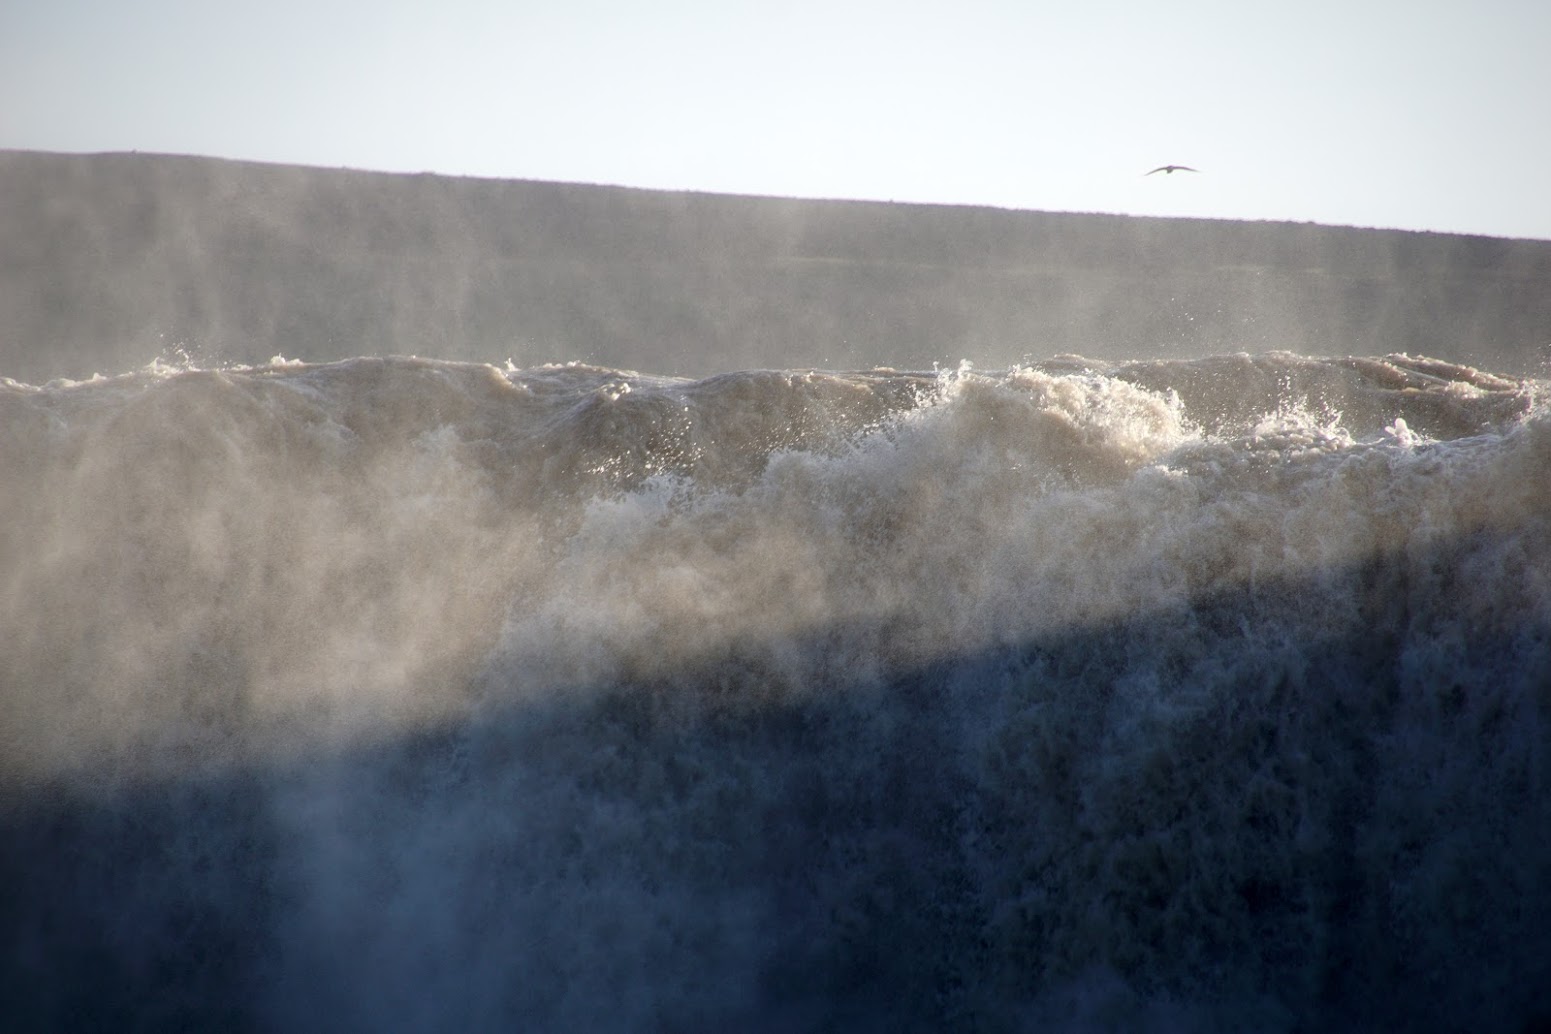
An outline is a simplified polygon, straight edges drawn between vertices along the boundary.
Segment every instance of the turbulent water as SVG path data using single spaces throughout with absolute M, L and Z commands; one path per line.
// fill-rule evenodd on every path
M 0 384 L 0 1010 L 13 1029 L 436 1030 L 1531 1031 L 1551 1022 L 1551 387 L 1421 358 L 1316 359 L 1283 354 L 1105 365 L 1071 357 L 1006 371 L 741 372 L 691 382 L 578 365 L 517 369 L 401 358 L 227 369 L 154 368 L 80 383 Z

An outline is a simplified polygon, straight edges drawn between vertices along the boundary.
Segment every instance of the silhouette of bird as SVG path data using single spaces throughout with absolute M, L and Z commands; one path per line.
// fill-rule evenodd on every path
M 1171 174 L 1175 171 L 1184 171 L 1199 172 L 1199 170 L 1187 166 L 1170 164 L 1158 167 L 1143 175 L 1146 176 L 1159 172 L 1163 172 L 1167 174 Z

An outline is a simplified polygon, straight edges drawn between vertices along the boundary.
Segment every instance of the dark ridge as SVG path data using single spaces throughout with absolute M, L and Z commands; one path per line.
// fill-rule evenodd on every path
M 312 360 L 396 353 L 530 365 L 571 359 L 685 376 L 760 367 L 923 367 L 967 358 L 992 367 L 1069 351 L 1113 360 L 1285 349 L 1311 354 L 1425 353 L 1514 375 L 1540 372 L 1551 354 L 1551 242 L 1292 224 L 1146 218 L 865 202 L 786 200 L 545 183 L 360 172 L 139 154 L 71 155 L 0 151 L 0 375 L 31 382 L 122 371 L 181 349 L 201 362 L 262 362 L 277 353 Z

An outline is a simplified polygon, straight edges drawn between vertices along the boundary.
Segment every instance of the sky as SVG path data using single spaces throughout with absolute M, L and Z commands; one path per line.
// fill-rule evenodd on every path
M 621 185 L 721 193 L 981 205 L 1018 209 L 1288 221 L 1551 239 L 1551 4 L 1544 0 L 1231 0 L 973 0 L 866 2 L 859 0 L 425 0 L 272 0 L 252 4 L 183 0 L 0 0 L 0 148 L 68 152 L 142 151 L 358 169 Z M 1200 173 L 1142 174 L 1164 163 L 1189 164 Z

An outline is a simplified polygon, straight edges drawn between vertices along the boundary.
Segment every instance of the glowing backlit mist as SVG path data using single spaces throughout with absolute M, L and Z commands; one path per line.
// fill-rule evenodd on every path
M 259 1029 L 780 1029 L 844 1026 L 1086 1030 L 1102 1015 L 1137 1029 L 1513 1026 L 1546 1004 L 1551 756 L 1544 674 L 1551 666 L 1551 545 L 1543 484 L 1551 459 L 1544 384 L 1417 358 L 1320 360 L 1277 354 L 1105 365 L 1070 357 L 1004 371 L 745 372 L 692 381 L 576 364 L 521 369 L 408 358 L 149 370 L 80 383 L 0 384 L 3 581 L 3 860 L 17 894 L 7 908 L 5 1014 L 42 1028 L 130 1016 L 151 1026 L 242 1024 Z

